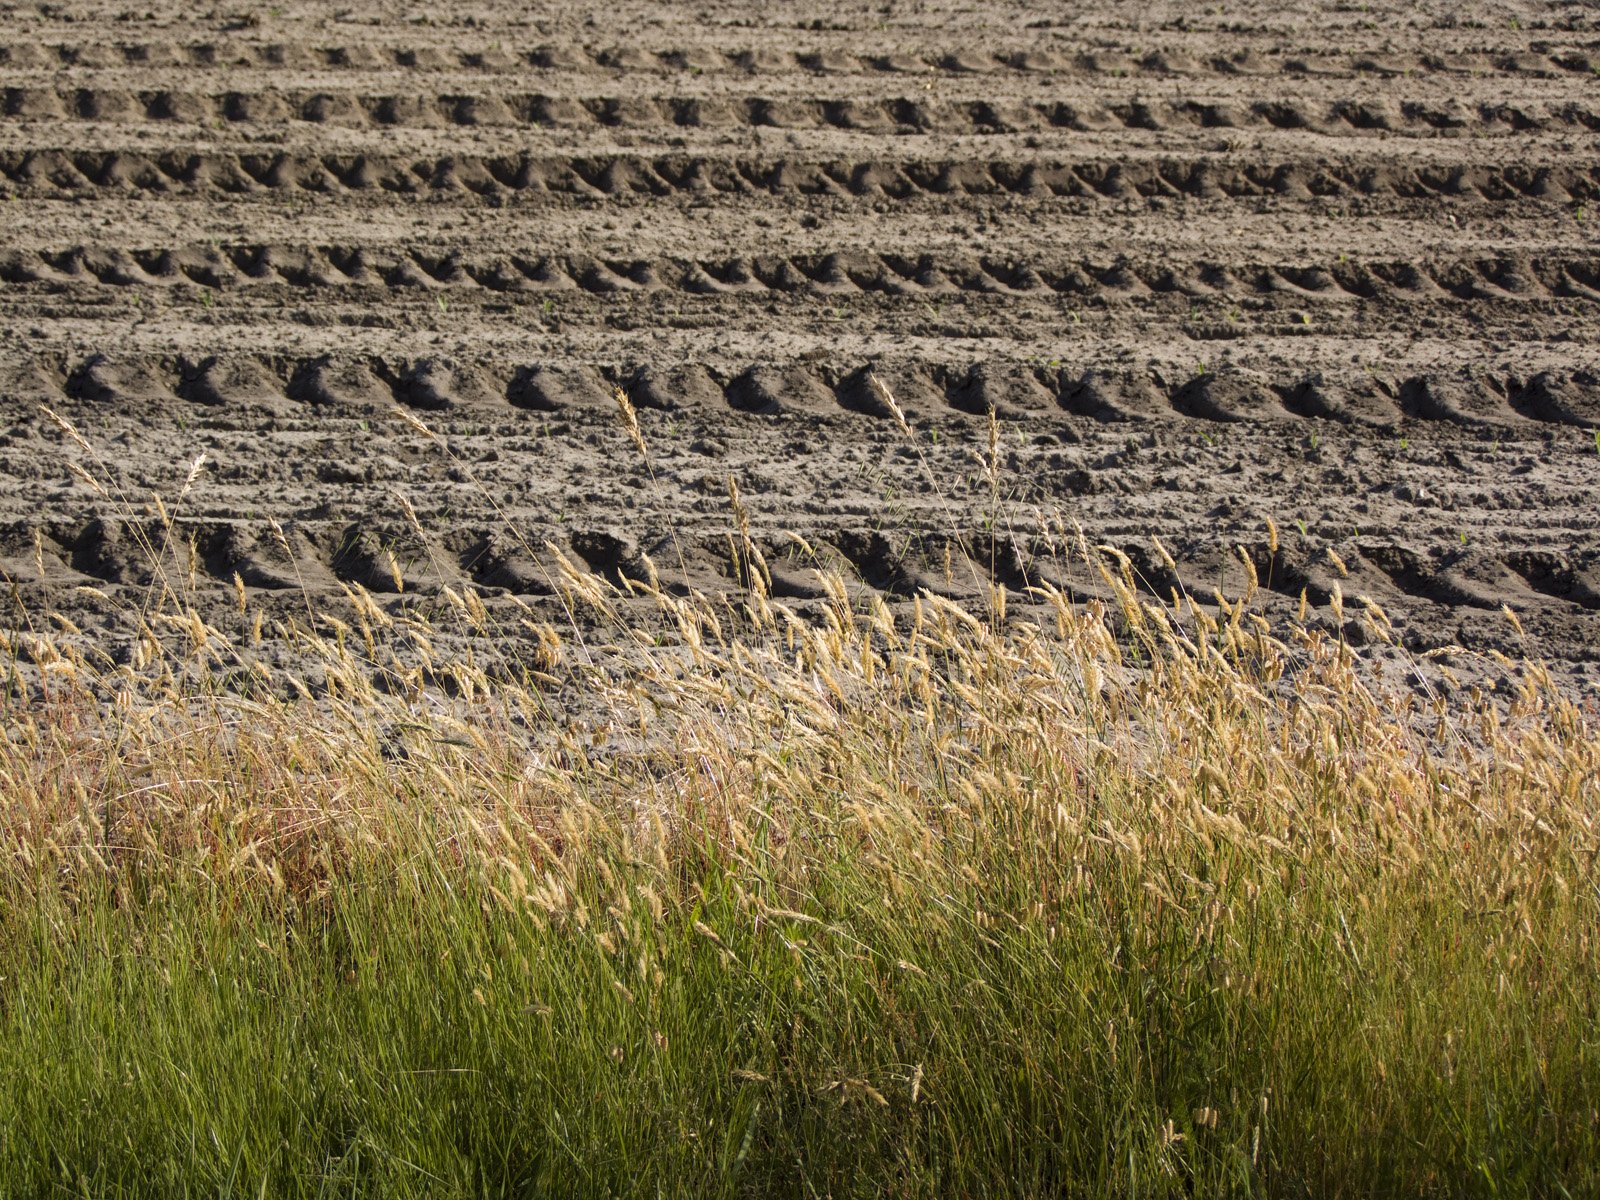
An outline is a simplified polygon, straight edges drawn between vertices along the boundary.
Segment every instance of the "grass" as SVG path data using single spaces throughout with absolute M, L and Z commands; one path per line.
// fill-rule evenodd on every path
M 11 683 L 0 706 L 0 1193 L 20 1195 L 583 1196 L 1583 1196 L 1600 1192 L 1600 973 L 1596 973 L 1600 739 L 1586 713 L 1530 663 L 1512 697 L 1381 690 L 1344 640 L 1311 625 L 1276 631 L 1235 601 L 1159 604 L 1140 591 L 1125 559 L 1079 543 L 1104 598 L 1084 605 L 1041 591 L 1030 619 L 997 620 L 929 596 L 899 619 L 828 574 L 822 618 L 802 621 L 774 599 L 733 488 L 744 595 L 719 601 L 640 584 L 625 593 L 558 560 L 555 580 L 583 638 L 449 591 L 444 615 L 389 610 L 355 587 L 339 609 L 282 622 L 308 680 L 257 664 L 255 600 L 241 589 L 235 625 L 219 629 L 158 584 L 133 659 L 114 665 L 67 622 L 6 635 Z M 182 553 L 181 519 L 163 508 L 155 559 Z M 519 620 L 525 663 L 491 667 Z

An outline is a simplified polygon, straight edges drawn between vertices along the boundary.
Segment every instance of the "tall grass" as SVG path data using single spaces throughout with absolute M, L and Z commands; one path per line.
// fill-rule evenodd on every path
M 111 665 L 68 625 L 6 635 L 14 685 L 0 704 L 0 1191 L 9 1194 L 489 1195 L 1578 1196 L 1600 1193 L 1600 975 L 1596 975 L 1600 744 L 1591 719 L 1531 664 L 1512 698 L 1383 691 L 1342 640 L 1308 628 L 1273 631 L 1245 604 L 1154 603 L 1114 553 L 1078 547 L 1111 600 L 1080 605 L 1047 588 L 1034 597 L 1045 619 L 1001 621 L 928 596 L 900 618 L 828 574 L 823 619 L 804 621 L 766 593 L 764 565 L 739 515 L 746 593 L 734 604 L 643 583 L 620 590 L 557 559 L 556 583 L 589 632 L 583 641 L 526 617 L 537 651 L 513 673 L 438 650 L 446 634 L 488 651 L 510 635 L 478 595 L 446 592 L 447 615 L 390 612 L 361 591 L 282 630 L 321 682 L 315 690 L 257 663 L 250 598 L 241 592 L 237 629 L 208 625 L 174 588 L 138 615 L 147 632 L 129 663 Z

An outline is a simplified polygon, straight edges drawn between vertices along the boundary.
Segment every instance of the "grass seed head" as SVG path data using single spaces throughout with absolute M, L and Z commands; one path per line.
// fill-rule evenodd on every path
M 622 425 L 642 457 L 648 459 L 648 448 L 641 429 L 635 407 L 631 399 L 623 388 L 616 386 L 613 390 L 613 397 L 617 404 Z
M 885 405 L 903 433 L 908 437 L 912 437 L 912 431 L 905 414 L 890 389 L 877 375 L 875 371 L 868 370 L 867 380 L 874 393 Z
M 201 451 L 192 462 L 180 491 L 179 500 L 185 499 L 199 478 L 208 459 L 207 452 Z
M 394 405 L 390 411 L 394 417 L 428 439 L 438 441 L 438 436 L 434 430 L 408 409 L 399 405 Z

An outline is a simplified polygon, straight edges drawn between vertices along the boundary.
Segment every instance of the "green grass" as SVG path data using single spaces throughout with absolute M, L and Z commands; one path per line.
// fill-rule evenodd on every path
M 867 893 L 847 862 L 820 871 L 808 906 L 836 928 L 758 920 L 721 872 L 699 881 L 707 895 L 660 920 L 644 917 L 637 876 L 579 892 L 593 911 L 633 890 L 636 913 L 612 924 L 613 950 L 571 921 L 542 927 L 438 876 L 345 883 L 312 917 L 263 902 L 241 907 L 197 886 L 127 909 L 102 899 L 72 911 L 10 913 L 3 1051 L 4 1177 L 12 1194 L 531 1195 L 913 1194 L 1402 1195 L 1594 1194 L 1593 972 L 1580 961 L 1520 968 L 1486 939 L 1418 936 L 1423 928 L 1465 932 L 1459 912 L 1413 898 L 1346 922 L 1337 895 L 1271 893 L 1211 932 L 1117 884 L 1095 902 L 1050 905 L 1044 919 L 1012 925 L 1028 876 L 964 890 L 916 922 Z

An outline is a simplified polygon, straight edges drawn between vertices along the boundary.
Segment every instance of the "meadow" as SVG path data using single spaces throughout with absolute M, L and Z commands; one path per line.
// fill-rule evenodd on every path
M 445 589 L 436 606 L 383 603 L 351 583 L 340 607 L 280 624 L 300 666 L 269 667 L 246 588 L 231 624 L 186 608 L 182 577 L 165 569 L 136 619 L 143 634 L 120 662 L 69 620 L 38 619 L 6 634 L 0 792 L 0 1191 L 10 1195 L 1581 1196 L 1600 1188 L 1596 829 L 1600 759 L 1594 716 L 1534 662 L 1501 662 L 1515 688 L 1381 683 L 1341 630 L 1360 621 L 1372 646 L 1389 640 L 1384 611 L 1335 595 L 1339 621 L 1276 627 L 1251 610 L 1252 596 L 1155 598 L 1118 551 L 1079 540 L 1065 550 L 1098 573 L 1110 603 L 1038 588 L 1023 619 L 995 587 L 979 612 L 927 593 L 901 612 L 823 571 L 824 619 L 803 620 L 773 596 L 735 485 L 728 519 L 746 588 L 724 597 L 594 577 L 552 550 L 569 627 L 528 616 L 511 629 L 474 592 Z M 157 564 L 182 561 L 181 495 L 151 550 Z M 516 670 L 491 649 L 523 646 Z M 624 397 L 623 423 L 649 453 Z

